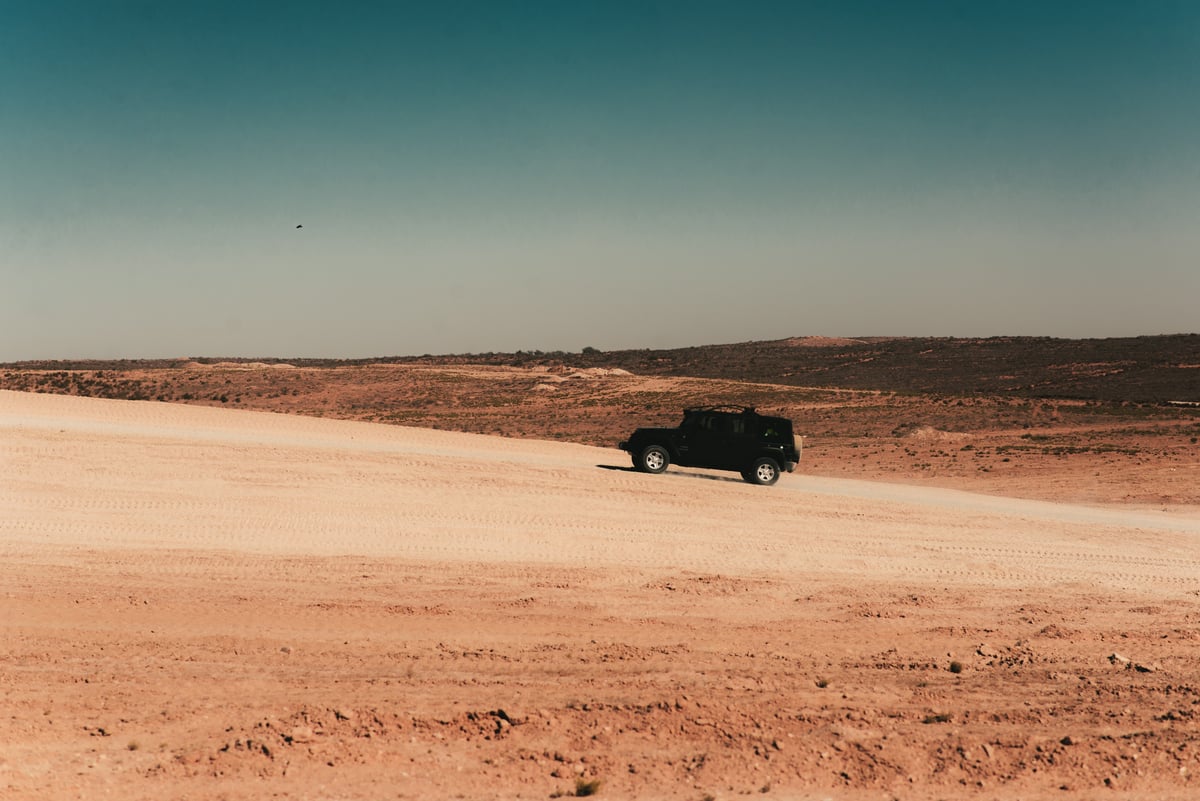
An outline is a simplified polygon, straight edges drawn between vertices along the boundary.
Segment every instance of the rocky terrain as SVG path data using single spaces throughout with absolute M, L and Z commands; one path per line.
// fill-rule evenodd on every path
M 0 798 L 291 799 L 635 797 L 653 799 L 1195 799 L 1200 758 L 1200 469 L 1197 409 L 1177 403 L 967 391 L 920 393 L 885 387 L 846 388 L 669 374 L 593 362 L 604 353 L 321 364 L 190 359 L 160 363 L 11 365 L 0 368 L 0 555 L 6 567 L 0 579 Z M 750 486 L 733 474 L 674 468 L 659 477 L 635 473 L 612 443 L 636 424 L 672 424 L 685 404 L 746 402 L 790 414 L 807 438 L 802 468 L 770 488 Z M 1179 379 L 1171 394 L 1186 402 L 1196 385 Z M 856 343 L 790 344 L 808 351 Z

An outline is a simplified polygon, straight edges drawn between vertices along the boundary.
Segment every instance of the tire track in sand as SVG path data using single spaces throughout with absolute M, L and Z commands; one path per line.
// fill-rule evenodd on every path
M 7 548 L 69 545 L 138 548 L 254 551 L 321 555 L 356 554 L 426 560 L 694 570 L 716 574 L 834 574 L 989 584 L 1040 584 L 1079 581 L 1171 591 L 1200 584 L 1194 521 L 905 487 L 787 477 L 775 488 L 753 487 L 737 481 L 701 480 L 693 470 L 653 476 L 597 467 L 617 462 L 617 451 L 580 446 L 232 410 L 1 392 L 0 397 L 0 456 L 12 467 L 0 483 L 0 531 Z

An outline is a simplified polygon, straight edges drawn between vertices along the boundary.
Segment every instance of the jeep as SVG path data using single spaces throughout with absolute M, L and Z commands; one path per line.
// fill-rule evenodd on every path
M 676 428 L 640 428 L 617 446 L 631 455 L 635 469 L 649 473 L 662 473 L 672 463 L 682 466 L 738 471 L 746 482 L 762 485 L 774 485 L 783 469 L 791 473 L 800 461 L 800 452 L 790 419 L 759 415 L 752 406 L 714 406 L 686 409 L 681 424 Z

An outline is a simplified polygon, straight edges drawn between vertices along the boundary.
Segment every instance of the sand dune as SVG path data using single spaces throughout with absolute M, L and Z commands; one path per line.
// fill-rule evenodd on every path
M 774 488 L 749 487 L 732 474 L 678 469 L 658 478 L 633 473 L 619 450 L 290 416 L 157 404 L 3 393 L 0 408 L 8 466 L 3 501 L 9 513 L 0 525 L 6 543 L 32 545 L 228 549 L 252 552 L 527 562 L 577 566 L 626 566 L 720 571 L 843 574 L 868 578 L 959 576 L 970 559 L 987 559 L 988 568 L 971 573 L 973 580 L 1042 585 L 1080 579 L 1147 591 L 1200 577 L 1196 542 L 1200 521 L 1172 516 L 982 496 L 954 491 L 791 475 Z
M 410 796 L 543 797 L 595 776 L 617 796 L 685 798 L 774 788 L 791 794 L 905 789 L 905 798 L 1008 787 L 1059 798 L 1116 785 L 1182 798 L 1194 789 L 1200 696 L 1193 685 L 1169 702 L 1155 694 L 1200 664 L 1200 643 L 1182 634 L 1200 620 L 1200 520 L 1174 515 L 998 498 L 947 490 L 790 475 L 773 488 L 752 487 L 731 474 L 677 469 L 659 477 L 634 473 L 617 450 L 223 409 L 0 392 L 0 552 L 4 559 L 6 697 L 0 715 L 16 724 L 0 741 L 0 795 L 21 798 L 93 796 L 103 787 L 125 796 L 254 797 L 263 776 L 291 797 L 324 797 L 308 782 L 323 775 L 343 798 L 373 797 L 382 779 L 410 788 Z M 1042 743 L 1089 740 L 1127 724 L 1161 732 L 1139 765 L 1122 763 L 1122 747 L 1076 748 L 1034 771 Z M 1074 698 L 1076 710 L 1058 721 L 1038 701 L 1024 719 L 1010 715 L 1008 689 L 1056 708 Z M 342 639 L 389 680 L 386 693 L 330 644 Z M 872 767 L 839 744 L 865 739 L 882 754 L 890 736 L 895 756 Z M 82 690 L 77 679 L 112 669 L 124 674 L 117 693 Z M 1141 648 L 1144 670 L 1115 674 L 1111 652 Z M 438 654 L 443 674 L 402 674 L 393 665 Z M 1143 697 L 1111 700 L 1100 691 L 1135 674 Z M 459 683 L 466 664 L 483 660 L 489 691 Z M 923 718 L 921 709 L 955 707 L 953 734 Z M 641 710 L 667 696 L 673 737 Z M 1035 653 L 1027 636 L 1051 626 L 1065 633 Z M 369 714 L 381 727 L 368 743 L 353 724 Z M 595 651 L 628 648 L 630 661 L 599 658 Z M 870 724 L 847 724 L 843 714 L 870 709 Z M 503 705 L 524 710 L 517 725 L 494 712 Z M 849 693 L 836 700 L 821 683 L 828 675 Z M 309 653 L 275 674 L 279 654 Z M 775 708 L 770 737 L 753 719 Z M 937 686 L 924 696 L 904 667 Z M 136 731 L 110 742 L 95 727 Z M 682 649 L 675 657 L 651 650 L 666 641 Z M 392 575 L 386 593 L 365 577 Z M 968 757 L 937 755 L 968 742 Z M 200 651 L 206 669 L 181 668 Z M 678 760 L 715 752 L 689 768 Z M 258 717 L 271 725 L 249 738 Z M 988 726 L 989 703 L 1003 713 Z

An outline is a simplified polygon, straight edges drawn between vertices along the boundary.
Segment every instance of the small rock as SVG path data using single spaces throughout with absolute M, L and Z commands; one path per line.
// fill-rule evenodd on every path
M 293 651 L 292 647 L 285 645 L 280 648 L 280 652 L 286 654 L 291 654 Z
M 1063 737 L 1060 741 L 1061 745 L 1070 746 L 1075 745 L 1076 741 L 1072 737 L 1068 735 Z
M 993 749 L 988 743 L 982 744 L 982 749 L 986 755 L 988 759 L 993 759 Z
M 980 644 L 976 650 L 977 654 L 984 657 L 997 657 L 1000 655 L 998 651 L 992 647 L 986 644 Z
M 1155 665 L 1151 665 L 1139 663 L 1133 663 L 1134 670 L 1144 673 L 1153 673 L 1158 671 L 1158 667 Z
M 1132 662 L 1129 658 L 1114 652 L 1108 658 L 1110 663 L 1128 666 Z

